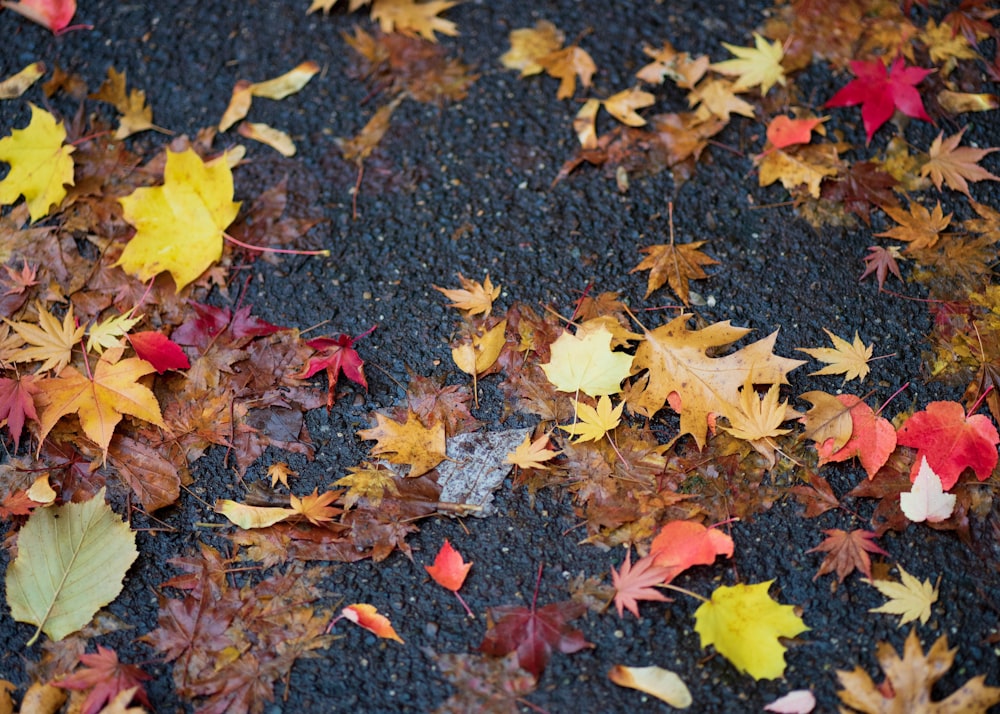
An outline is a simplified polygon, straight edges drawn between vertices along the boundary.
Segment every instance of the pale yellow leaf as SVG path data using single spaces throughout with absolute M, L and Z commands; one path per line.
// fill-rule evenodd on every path
M 855 379 L 864 379 L 870 371 L 868 363 L 872 356 L 873 345 L 866 346 L 856 331 L 853 342 L 846 341 L 825 328 L 823 329 L 833 344 L 833 348 L 797 348 L 797 351 L 805 352 L 817 360 L 827 363 L 828 366 L 811 373 L 810 376 L 839 374 L 844 374 L 844 381 Z
M 604 437 L 606 433 L 616 428 L 620 423 L 625 402 L 612 409 L 611 399 L 607 396 L 600 396 L 596 408 L 573 399 L 576 416 L 576 421 L 569 425 L 558 427 L 567 433 L 578 437 L 574 443 L 590 441 L 596 441 Z
M 869 612 L 876 613 L 896 614 L 901 616 L 899 626 L 918 619 L 925 625 L 931 615 L 931 605 L 938 600 L 938 588 L 929 580 L 921 581 L 905 571 L 901 565 L 897 565 L 901 580 L 897 582 L 885 580 L 862 580 L 877 589 L 890 600 L 880 607 L 870 609 Z
M 38 361 L 42 363 L 37 371 L 41 372 L 51 370 L 58 372 L 70 362 L 72 349 L 78 346 L 86 330 L 86 326 L 76 326 L 73 313 L 73 305 L 69 306 L 62 322 L 38 303 L 37 308 L 39 316 L 37 324 L 25 321 L 11 322 L 5 318 L 5 322 L 15 331 L 22 340 L 30 346 L 17 351 L 10 360 L 17 363 Z
M 600 325 L 595 329 L 586 329 L 584 323 L 577 335 L 565 330 L 551 345 L 549 362 L 540 366 L 549 380 L 559 391 L 570 393 L 582 392 L 593 397 L 615 394 L 621 392 L 621 382 L 629 375 L 634 356 L 618 351 L 612 351 L 610 347 L 613 336 L 606 326 Z

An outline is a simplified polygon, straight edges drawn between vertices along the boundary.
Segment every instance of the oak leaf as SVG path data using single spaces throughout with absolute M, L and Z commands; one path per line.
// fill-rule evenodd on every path
M 410 37 L 419 36 L 430 42 L 437 42 L 436 32 L 453 37 L 459 34 L 455 23 L 437 16 L 459 3 L 454 0 L 427 0 L 420 2 L 413 0 L 374 0 L 371 11 L 371 18 L 379 23 L 381 31 L 385 33 L 397 32 Z
M 870 553 L 890 555 L 874 542 L 877 533 L 861 529 L 853 530 L 849 532 L 839 529 L 823 530 L 827 537 L 822 543 L 806 552 L 826 552 L 827 554 L 813 578 L 814 581 L 826 573 L 835 572 L 839 582 L 843 582 L 846 577 L 856 569 L 870 579 L 872 577 Z
M 647 256 L 629 272 L 633 273 L 642 270 L 649 270 L 646 294 L 647 298 L 666 283 L 686 306 L 690 301 L 690 290 L 689 281 L 693 279 L 704 279 L 709 277 L 702 267 L 718 264 L 718 261 L 703 253 L 700 249 L 707 241 L 694 241 L 684 244 L 664 244 L 648 246 L 640 250 Z
M 758 85 L 762 95 L 766 95 L 775 82 L 785 87 L 786 79 L 781 64 L 784 54 L 781 40 L 770 43 L 760 35 L 754 32 L 755 47 L 741 47 L 722 42 L 722 45 L 737 58 L 709 65 L 711 69 L 724 75 L 739 77 L 733 87 L 736 92 L 744 91 Z
M 571 98 L 576 90 L 577 76 L 585 89 L 590 87 L 592 78 L 597 69 L 596 65 L 590 55 L 580 47 L 574 45 L 569 47 L 555 51 L 543 57 L 538 58 L 537 63 L 551 76 L 560 80 L 560 85 L 557 91 L 557 99 L 564 99 Z
M 874 234 L 879 237 L 891 237 L 908 243 L 907 250 L 914 251 L 932 247 L 936 244 L 941 236 L 941 232 L 947 228 L 951 222 L 952 214 L 944 215 L 939 201 L 932 211 L 914 201 L 910 203 L 909 214 L 902 209 L 884 205 L 882 209 L 901 225 L 896 226 L 885 232 Z
M 589 325 L 589 321 L 582 324 L 575 335 L 566 329 L 550 346 L 550 361 L 540 365 L 549 381 L 560 391 L 570 393 L 582 392 L 593 397 L 615 394 L 621 392 L 621 383 L 632 369 L 633 357 L 625 353 L 611 350 L 613 335 L 604 324 Z
M 835 397 L 850 411 L 852 423 L 851 438 L 839 449 L 834 449 L 834 442 L 831 437 L 816 446 L 819 456 L 819 465 L 831 462 L 843 462 L 857 455 L 869 478 L 873 479 L 895 449 L 897 442 L 896 432 L 891 423 L 877 414 L 857 396 L 844 394 Z
M 913 482 L 911 491 L 900 493 L 900 507 L 905 516 L 912 522 L 938 522 L 948 519 L 954 511 L 957 499 L 956 495 L 944 492 L 940 478 L 928 465 L 924 456 L 916 477 Z
M 916 85 L 934 71 L 913 67 L 907 67 L 903 57 L 896 57 L 888 71 L 880 57 L 869 61 L 855 60 L 848 63 L 856 78 L 839 90 L 824 106 L 835 107 L 862 105 L 862 116 L 869 144 L 876 130 L 891 118 L 896 108 L 910 117 L 932 122 L 924 108 Z
M 631 548 L 626 552 L 626 557 L 618 571 L 611 567 L 612 580 L 615 591 L 614 601 L 619 617 L 623 617 L 623 610 L 627 609 L 639 618 L 638 601 L 642 600 L 646 601 L 665 602 L 670 600 L 654 587 L 667 582 L 672 578 L 672 568 L 656 564 L 655 555 L 651 553 L 632 564 L 631 559 Z
M 609 397 L 602 395 L 598 400 L 596 408 L 582 402 L 573 399 L 576 419 L 572 424 L 558 427 L 571 435 L 577 436 L 573 443 L 579 443 L 589 441 L 597 441 L 603 438 L 609 431 L 613 431 L 620 424 L 622 412 L 625 404 L 624 402 L 613 408 Z
M 38 400 L 40 434 L 40 443 L 63 416 L 77 412 L 84 433 L 101 448 L 106 461 L 109 443 L 122 416 L 127 414 L 165 429 L 157 399 L 150 389 L 138 381 L 142 377 L 153 372 L 154 368 L 149 363 L 137 358 L 119 359 L 121 350 L 109 350 L 94 364 L 92 375 L 84 375 L 72 366 L 65 367 L 57 377 L 40 381 Z
M 842 689 L 837 692 L 841 702 L 852 710 L 866 714 L 948 714 L 959 712 L 966 714 L 985 714 L 1000 701 L 1000 688 L 984 685 L 985 677 L 981 675 L 972 678 L 945 699 L 938 701 L 932 700 L 932 689 L 952 666 L 957 648 L 949 650 L 946 635 L 939 637 L 925 656 L 915 630 L 910 631 L 904 645 L 901 659 L 890 643 L 878 642 L 876 656 L 886 676 L 884 684 L 877 685 L 863 667 L 857 667 L 850 672 L 838 670 L 837 675 Z
M 709 415 L 713 413 L 728 417 L 738 410 L 741 389 L 748 380 L 756 384 L 787 384 L 786 374 L 804 362 L 777 356 L 772 351 L 777 332 L 727 355 L 716 357 L 709 356 L 707 351 L 726 347 L 746 335 L 751 330 L 732 326 L 728 321 L 719 322 L 697 330 L 689 330 L 686 326 L 692 315 L 682 314 L 652 331 L 647 331 L 635 354 L 633 372 L 648 370 L 644 383 L 630 395 L 628 402 L 631 410 L 649 418 L 666 405 L 672 393 L 679 399 L 671 403 L 680 405 L 680 434 L 692 434 L 700 449 L 705 445 L 707 435 Z
M 748 674 L 757 680 L 778 678 L 783 675 L 786 665 L 784 658 L 786 647 L 779 641 L 779 637 L 791 638 L 809 630 L 800 617 L 795 614 L 793 606 L 779 604 L 770 598 L 767 592 L 774 580 L 751 585 L 719 586 L 712 594 L 710 600 L 702 604 L 695 612 L 695 630 L 699 633 L 702 647 L 712 645 L 740 671 Z
M 373 455 L 383 455 L 391 463 L 409 465 L 408 477 L 417 477 L 434 468 L 446 458 L 446 437 L 443 422 L 436 422 L 429 426 L 424 426 L 412 409 L 403 423 L 392 420 L 379 413 L 374 414 L 377 423 L 375 427 L 358 431 L 358 436 L 364 440 L 375 440 L 377 444 L 370 449 Z
M 23 194 L 27 203 L 32 222 L 37 221 L 47 215 L 52 207 L 61 203 L 67 192 L 65 186 L 74 184 L 74 162 L 71 156 L 76 147 L 65 144 L 66 130 L 63 124 L 58 122 L 52 114 L 31 104 L 31 119 L 26 129 L 13 129 L 10 136 L 0 139 L 0 161 L 10 164 L 10 170 L 0 183 L 0 205 L 12 204 Z M 10 8 L 14 4 L 4 4 Z
M 544 69 L 538 60 L 561 48 L 564 40 L 564 35 L 554 24 L 549 21 L 543 19 L 537 21 L 534 27 L 511 30 L 509 37 L 511 48 L 500 57 L 501 64 L 506 68 L 520 70 L 520 76 L 524 77 L 542 73 Z
M 870 371 L 867 363 L 871 359 L 873 349 L 871 345 L 866 346 L 861 340 L 856 330 L 853 342 L 848 341 L 823 328 L 825 332 L 833 344 L 833 348 L 797 348 L 797 351 L 805 352 L 816 359 L 829 365 L 812 373 L 808 376 L 844 374 L 844 381 L 855 379 L 864 379 Z
M 137 666 L 120 663 L 116 652 L 112 649 L 98 645 L 96 653 L 85 653 L 79 656 L 79 661 L 83 667 L 52 683 L 59 687 L 79 691 L 90 690 L 82 705 L 81 714 L 96 714 L 102 710 L 105 704 L 113 700 L 123 691 L 132 690 L 129 698 L 123 704 L 135 700 L 151 709 L 152 706 L 141 683 L 153 678 Z
M 173 275 L 177 291 L 196 279 L 222 256 L 224 231 L 236 217 L 240 204 L 232 201 L 234 191 L 232 173 L 224 156 L 206 163 L 189 147 L 183 152 L 167 151 L 163 186 L 139 188 L 129 195 L 119 199 L 125 220 L 137 228 L 137 232 L 124 249 L 116 264 L 145 282 L 160 272 L 168 271 Z
M 876 613 L 896 614 L 902 616 L 898 626 L 917 619 L 925 625 L 931 615 L 931 605 L 938 600 L 938 588 L 928 580 L 922 582 L 904 570 L 901 565 L 897 565 L 900 575 L 900 582 L 885 580 L 873 580 L 867 579 L 863 581 L 879 590 L 882 594 L 890 599 L 880 607 L 869 609 L 869 612 Z
M 563 453 L 559 451 L 554 451 L 548 448 L 550 443 L 548 432 L 532 442 L 530 434 L 525 436 L 524 440 L 515 450 L 507 455 L 505 461 L 523 469 L 530 469 L 547 470 L 548 466 L 544 463 Z
M 930 176 L 936 188 L 940 191 L 943 182 L 951 189 L 962 192 L 971 199 L 967 181 L 977 182 L 983 180 L 1000 181 L 999 177 L 979 166 L 978 162 L 987 155 L 1000 149 L 996 148 L 981 149 L 969 147 L 959 147 L 958 145 L 968 127 L 964 127 L 959 133 L 944 140 L 942 131 L 934 140 L 928 152 L 929 159 L 920 169 L 921 176 Z
M 497 299 L 501 292 L 501 286 L 492 284 L 490 277 L 488 273 L 482 283 L 464 277 L 460 272 L 457 277 L 462 287 L 458 289 L 448 289 L 435 286 L 431 286 L 436 290 L 452 301 L 449 306 L 460 310 L 469 316 L 480 314 L 488 317 L 492 308 L 493 301 Z
M 1000 436 L 989 417 L 979 414 L 967 415 L 961 404 L 950 401 L 930 402 L 925 409 L 915 413 L 906 420 L 897 432 L 897 443 L 918 449 L 911 471 L 911 482 L 916 479 L 923 459 L 940 478 L 944 490 L 949 490 L 954 486 L 963 470 L 970 467 L 981 482 L 989 478 L 998 462 L 997 445 L 1000 441 Z
M 75 325 L 72 303 L 68 308 L 61 323 L 38 302 L 38 324 L 22 321 L 12 322 L 4 318 L 7 323 L 29 347 L 19 350 L 12 356 L 11 361 L 16 363 L 42 361 L 37 371 L 42 372 L 50 370 L 58 372 L 69 364 L 72 358 L 72 350 L 85 334 L 86 327 Z

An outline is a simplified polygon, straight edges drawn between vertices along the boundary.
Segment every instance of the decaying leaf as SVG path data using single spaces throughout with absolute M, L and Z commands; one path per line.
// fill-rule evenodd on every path
M 647 255 L 631 272 L 649 269 L 646 297 L 667 283 L 684 304 L 688 305 L 690 301 L 690 292 L 689 281 L 695 279 L 704 279 L 710 276 L 702 269 L 706 266 L 719 264 L 716 260 L 699 250 L 707 241 L 694 241 L 686 244 L 665 244 L 649 246 L 640 250 Z

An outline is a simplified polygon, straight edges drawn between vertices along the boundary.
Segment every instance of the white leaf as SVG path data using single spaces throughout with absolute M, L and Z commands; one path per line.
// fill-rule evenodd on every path
M 940 522 L 952 516 L 956 501 L 956 495 L 944 493 L 940 477 L 931 469 L 927 463 L 926 457 L 922 457 L 921 465 L 910 492 L 900 493 L 900 506 L 905 516 L 912 522 Z
M 764 711 L 773 712 L 780 714 L 808 714 L 813 711 L 816 705 L 816 698 L 810 690 L 795 690 L 778 699 L 764 707 Z

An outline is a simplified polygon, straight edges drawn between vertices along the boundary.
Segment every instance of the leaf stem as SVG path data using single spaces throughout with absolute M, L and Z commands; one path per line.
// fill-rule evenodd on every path
M 662 587 L 676 591 L 689 596 L 706 603 L 711 601 L 706 598 L 696 593 L 685 588 L 668 583 L 665 583 L 660 586 Z
M 223 237 L 228 241 L 238 246 L 248 250 L 270 253 L 329 257 L 331 253 L 329 249 L 307 251 L 303 250 L 275 248 L 257 246 L 245 243 L 224 232 Z

